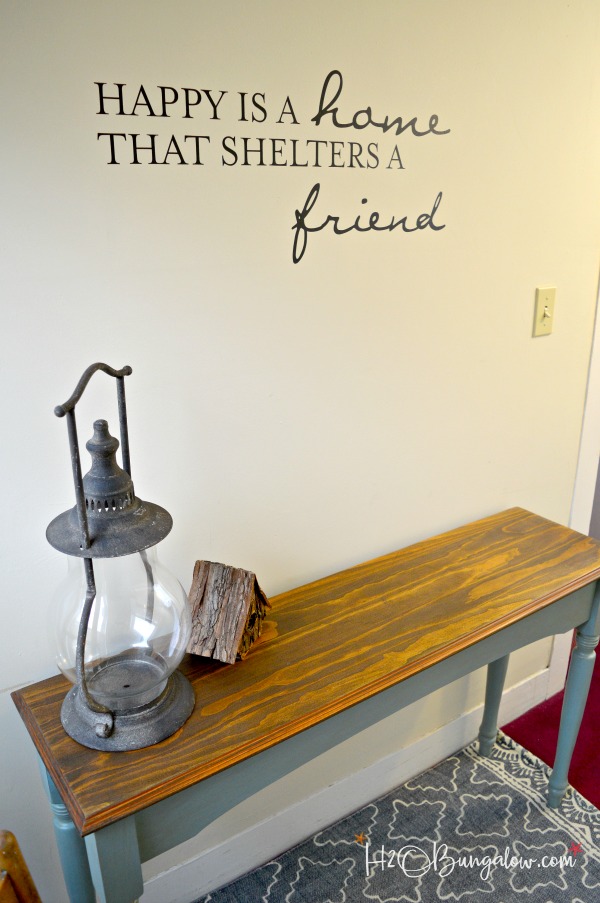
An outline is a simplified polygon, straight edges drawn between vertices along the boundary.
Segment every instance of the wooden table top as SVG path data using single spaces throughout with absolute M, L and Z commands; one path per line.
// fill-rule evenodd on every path
M 60 707 L 70 684 L 60 675 L 12 693 L 13 699 L 40 754 L 81 833 L 87 834 L 147 807 L 297 733 L 409 677 L 600 578 L 600 542 L 516 507 L 274 597 L 263 636 L 245 660 L 230 666 L 189 655 L 180 666 L 195 687 L 196 707 L 190 719 L 172 737 L 150 748 L 130 752 L 99 752 L 82 747 L 65 734 L 60 721 Z

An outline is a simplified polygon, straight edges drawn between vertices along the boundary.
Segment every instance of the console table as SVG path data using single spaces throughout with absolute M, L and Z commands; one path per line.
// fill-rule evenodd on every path
M 275 597 L 263 637 L 244 661 L 229 666 L 190 655 L 181 665 L 196 693 L 196 708 L 190 719 L 174 736 L 153 747 L 131 752 L 102 753 L 79 746 L 63 731 L 58 713 L 69 684 L 61 675 L 14 692 L 12 696 L 41 757 L 65 878 L 72 903 L 93 903 L 96 892 L 101 903 L 130 903 L 143 893 L 141 863 L 189 838 L 229 808 L 348 737 L 438 688 L 482 666 L 489 665 L 484 712 L 479 738 L 481 754 L 489 753 L 496 737 L 498 712 L 509 653 L 540 638 L 578 627 L 578 638 L 568 675 L 555 764 L 549 784 L 549 806 L 558 806 L 567 786 L 568 768 L 588 693 L 599 629 L 600 542 L 516 507 Z

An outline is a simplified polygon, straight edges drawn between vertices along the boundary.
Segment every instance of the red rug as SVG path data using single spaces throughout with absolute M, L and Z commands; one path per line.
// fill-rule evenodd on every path
M 574 752 L 569 773 L 569 782 L 584 797 L 600 810 L 600 655 L 597 655 L 595 666 L 586 708 Z M 553 765 L 564 692 L 561 691 L 502 728 L 504 732 L 518 743 L 549 765 Z

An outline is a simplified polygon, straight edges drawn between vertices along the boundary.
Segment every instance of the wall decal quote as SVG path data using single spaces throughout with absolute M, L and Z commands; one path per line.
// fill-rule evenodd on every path
M 354 140 L 366 129 L 393 139 L 405 135 L 417 138 L 448 135 L 451 130 L 440 126 L 438 114 L 431 114 L 424 124 L 417 118 L 376 114 L 370 105 L 351 113 L 341 111 L 340 100 L 344 88 L 341 71 L 333 69 L 325 78 L 315 113 L 309 120 L 313 128 L 327 125 L 352 136 L 348 139 L 267 137 L 260 135 L 223 135 L 213 144 L 211 134 L 198 134 L 191 128 L 182 134 L 163 135 L 157 132 L 98 131 L 97 140 L 104 149 L 107 165 L 200 166 L 215 164 L 224 167 L 272 167 L 371 170 L 383 167 L 388 170 L 404 170 L 399 143 L 383 148 L 379 141 Z M 221 123 L 228 118 L 255 127 L 269 121 L 269 108 L 265 92 L 231 91 L 158 85 L 147 89 L 143 84 L 133 89 L 125 83 L 95 82 L 99 116 L 130 117 L 148 116 L 154 121 L 175 118 L 194 121 L 200 119 Z M 322 183 L 316 182 L 310 189 L 302 208 L 294 211 L 292 261 L 297 264 L 305 254 L 309 234 L 321 231 L 331 224 L 333 233 L 399 231 L 406 233 L 429 229 L 439 232 L 445 225 L 434 221 L 443 196 L 440 190 L 428 211 L 414 216 L 389 217 L 382 224 L 378 211 L 358 215 L 351 224 L 341 225 L 339 216 L 328 214 L 325 218 L 314 215 L 307 221 L 319 198 Z M 288 94 L 277 106 L 273 117 L 274 125 L 301 126 L 291 99 Z M 361 205 L 368 204 L 367 198 L 361 198 Z

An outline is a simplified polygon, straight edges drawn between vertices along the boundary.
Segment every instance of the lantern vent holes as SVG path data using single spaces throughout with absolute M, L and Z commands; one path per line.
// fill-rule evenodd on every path
M 131 506 L 133 501 L 133 494 L 127 491 L 126 495 L 107 499 L 85 498 L 86 511 L 92 515 L 101 515 L 125 510 Z

